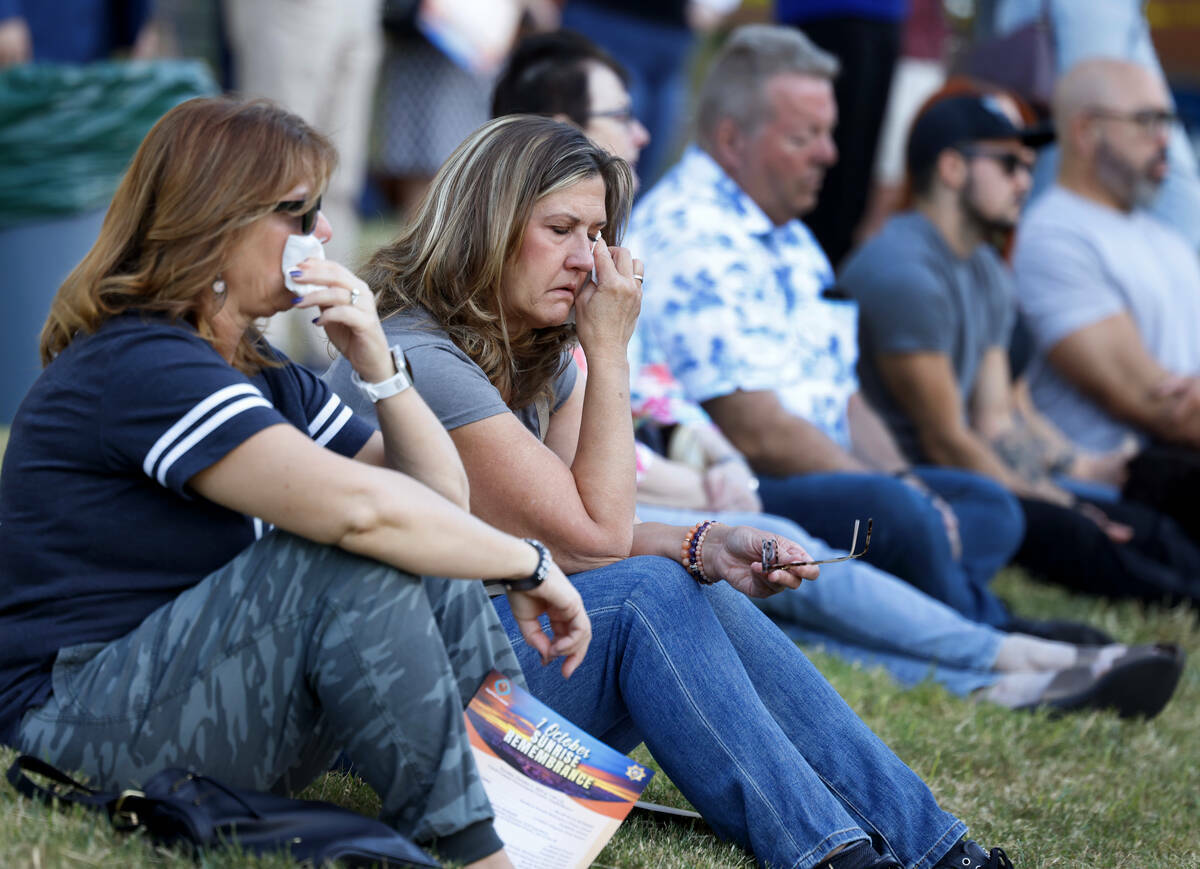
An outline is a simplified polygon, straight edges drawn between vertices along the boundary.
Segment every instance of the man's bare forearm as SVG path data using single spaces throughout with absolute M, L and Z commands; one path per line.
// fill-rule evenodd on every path
M 1033 481 L 1012 469 L 1004 458 L 981 437 L 971 430 L 962 429 L 951 432 L 922 435 L 922 445 L 934 464 L 965 469 L 981 474 L 997 481 L 1015 493 L 1024 493 Z
M 887 473 L 901 473 L 910 463 L 902 453 L 895 439 L 883 421 L 860 393 L 856 393 L 848 399 L 847 411 L 853 454 L 869 467 Z
M 745 456 L 756 473 L 783 476 L 805 473 L 841 471 L 860 472 L 869 470 L 865 464 L 845 451 L 813 425 L 797 416 L 771 422 L 763 431 L 751 434 L 730 435 L 730 439 Z
M 757 473 L 779 476 L 813 472 L 869 470 L 863 463 L 845 451 L 814 425 L 787 410 L 773 391 L 759 391 L 739 391 L 703 402 L 704 408 L 726 437 L 742 454 Z

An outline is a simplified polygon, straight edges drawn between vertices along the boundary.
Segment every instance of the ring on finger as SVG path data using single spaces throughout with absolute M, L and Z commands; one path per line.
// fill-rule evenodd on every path
M 643 274 L 634 273 L 631 277 L 640 283 L 645 279 Z
M 358 298 L 360 295 L 360 291 L 356 288 L 350 290 L 350 296 L 349 303 L 351 306 L 355 306 Z

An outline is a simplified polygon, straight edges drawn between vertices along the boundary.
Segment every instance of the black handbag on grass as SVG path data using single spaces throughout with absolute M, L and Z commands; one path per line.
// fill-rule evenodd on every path
M 409 840 L 381 822 L 327 802 L 283 798 L 266 793 L 230 787 L 208 777 L 177 769 L 166 769 L 151 777 L 140 790 L 127 790 L 118 794 L 94 791 L 50 765 L 29 755 L 14 760 L 7 773 L 8 780 L 21 795 L 50 805 L 55 800 L 106 812 L 115 829 L 125 832 L 143 828 L 157 844 L 190 846 L 194 854 L 208 848 L 234 845 L 251 854 L 286 851 L 297 861 L 311 861 L 316 867 L 333 860 L 352 865 L 374 865 L 400 867 L 436 867 L 440 865 Z M 55 784 L 49 789 L 34 782 L 26 773 L 42 776 Z

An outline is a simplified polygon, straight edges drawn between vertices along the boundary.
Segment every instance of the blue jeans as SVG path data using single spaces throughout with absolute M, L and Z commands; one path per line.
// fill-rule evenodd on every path
M 1108 503 L 1114 503 L 1121 500 L 1121 492 L 1117 487 L 1107 484 L 1065 476 L 1055 476 L 1054 482 L 1074 495 L 1094 501 Z
M 793 639 L 869 667 L 883 666 L 901 685 L 912 686 L 930 677 L 960 697 L 995 683 L 999 675 L 991 669 L 1004 634 L 994 628 L 971 621 L 912 586 L 860 560 L 822 567 L 819 580 L 754 602 Z M 639 504 L 640 519 L 687 527 L 708 518 L 730 525 L 747 525 L 799 543 L 817 560 L 846 554 L 815 538 L 787 519 L 767 513 L 700 512 Z
M 850 538 L 854 519 L 874 518 L 874 532 L 866 561 L 906 581 L 975 622 L 1001 627 L 1010 619 L 1006 606 L 987 587 L 994 574 L 1010 561 L 1024 537 L 1024 518 L 1017 500 L 1000 485 L 978 474 L 952 469 L 921 467 L 915 471 L 927 487 L 950 504 L 957 518 L 962 545 L 961 557 L 954 558 L 941 516 L 930 500 L 912 487 L 890 476 L 866 473 L 829 473 L 761 478 L 760 494 L 766 511 L 789 518 L 817 537 L 837 544 Z
M 581 594 L 594 631 L 587 658 L 569 681 L 556 666 L 542 667 L 538 656 L 524 643 L 503 597 L 494 601 L 533 694 L 573 722 L 624 752 L 643 741 L 667 774 L 719 834 L 750 850 L 763 864 L 801 868 L 812 867 L 836 846 L 875 837 L 880 847 L 912 869 L 926 869 L 936 863 L 965 831 L 965 825 L 939 807 L 926 785 L 869 730 L 797 648 L 750 600 L 724 583 L 701 588 L 678 563 L 659 557 L 638 557 L 570 577 Z

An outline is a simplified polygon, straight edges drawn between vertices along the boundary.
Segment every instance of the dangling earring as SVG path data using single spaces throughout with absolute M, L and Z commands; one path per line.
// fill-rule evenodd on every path
M 226 285 L 225 281 L 219 277 L 213 282 L 212 287 L 213 292 L 218 295 L 225 293 L 226 289 Z

